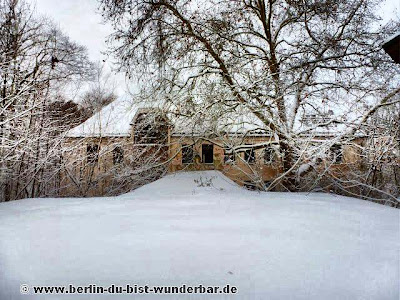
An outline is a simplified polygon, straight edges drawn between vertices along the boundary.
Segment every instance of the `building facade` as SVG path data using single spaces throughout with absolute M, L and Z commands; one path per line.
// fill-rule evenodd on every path
M 149 109 L 126 105 L 126 101 L 117 100 L 82 124 L 68 132 L 64 146 L 63 165 L 64 170 L 61 185 L 63 195 L 89 196 L 115 194 L 126 191 L 158 178 L 167 172 L 173 172 L 199 170 L 219 170 L 239 184 L 252 188 L 270 185 L 282 172 L 282 160 L 280 156 L 278 145 L 273 136 L 260 132 L 237 131 L 224 134 L 213 134 L 209 132 L 202 134 L 201 130 L 196 132 L 183 130 L 184 126 L 176 126 L 166 117 L 160 117 L 159 112 Z M 345 165 L 357 164 L 358 150 L 350 144 L 345 146 L 333 145 L 329 151 L 335 168 L 341 168 Z M 328 137 L 314 137 L 316 143 Z

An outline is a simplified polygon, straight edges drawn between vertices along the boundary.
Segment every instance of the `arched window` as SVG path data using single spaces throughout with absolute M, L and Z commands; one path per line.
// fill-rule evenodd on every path
M 98 162 L 99 156 L 99 145 L 95 144 L 88 144 L 87 147 L 87 162 L 90 164 L 95 164 Z
M 256 159 L 255 152 L 256 151 L 253 148 L 245 150 L 244 155 L 244 159 L 246 162 L 250 164 L 254 164 Z
M 189 164 L 193 163 L 194 153 L 193 149 L 193 145 L 182 144 L 182 164 Z
M 113 150 L 112 155 L 113 153 L 113 164 L 115 165 L 120 164 L 122 163 L 124 159 L 124 155 L 122 147 L 118 146 L 116 146 Z

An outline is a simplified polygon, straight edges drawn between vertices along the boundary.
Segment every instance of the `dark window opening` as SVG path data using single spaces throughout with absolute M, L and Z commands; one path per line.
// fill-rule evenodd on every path
M 255 158 L 255 153 L 254 149 L 249 149 L 244 152 L 244 159 L 247 163 L 251 164 L 255 163 L 256 157 Z
M 182 144 L 182 163 L 184 164 L 188 164 L 193 163 L 193 145 Z
M 99 156 L 99 145 L 91 144 L 93 145 L 88 144 L 90 145 L 87 145 L 87 162 L 91 164 L 95 164 L 98 162 Z
M 122 163 L 124 158 L 124 155 L 122 147 L 118 146 L 116 146 L 113 150 L 113 163 L 114 165 Z
M 213 163 L 213 146 L 215 145 L 209 144 L 203 144 L 202 147 L 202 162 L 205 163 L 209 163 L 209 164 Z
M 341 163 L 343 159 L 343 157 L 342 146 L 338 144 L 335 144 L 330 148 L 332 159 L 335 163 Z
M 273 162 L 274 158 L 274 149 L 271 147 L 266 147 L 264 150 L 264 164 L 271 164 Z
M 230 163 L 235 162 L 235 158 L 236 160 L 235 153 L 231 150 L 229 153 L 227 149 L 225 149 L 224 152 L 224 163 Z

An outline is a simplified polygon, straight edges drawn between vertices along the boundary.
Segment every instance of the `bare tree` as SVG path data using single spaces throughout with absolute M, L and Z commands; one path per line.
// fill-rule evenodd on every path
M 23 1 L 11 0 L 1 0 L 0 5 L 0 85 L 1 89 L 0 100 L 0 199 L 4 201 L 26 197 L 32 197 L 51 194 L 56 183 L 57 168 L 53 168 L 59 159 L 59 148 L 61 141 L 58 134 L 64 131 L 68 126 L 56 119 L 49 110 L 50 104 L 57 96 L 59 90 L 73 80 L 88 78 L 91 74 L 91 63 L 88 61 L 85 48 L 72 42 L 48 20 L 34 15 L 30 6 Z
M 80 103 L 89 113 L 91 115 L 101 110 L 101 108 L 115 100 L 117 96 L 115 92 L 115 83 L 112 79 L 111 73 L 105 71 L 104 66 L 99 63 L 97 63 L 94 69 L 95 71 L 95 75 L 93 79 L 89 84 L 88 90 L 83 95 Z
M 395 21 L 381 26 L 377 11 L 378 1 L 366 0 L 319 1 L 259 0 L 217 0 L 213 1 L 175 0 L 101 0 L 104 18 L 114 25 L 115 32 L 110 38 L 114 53 L 120 62 L 120 66 L 131 78 L 140 73 L 139 80 L 144 83 L 143 94 L 152 100 L 157 95 L 163 95 L 171 112 L 191 118 L 205 114 L 213 106 L 219 107 L 220 115 L 237 112 L 256 118 L 261 130 L 272 135 L 277 145 L 282 164 L 282 174 L 272 186 L 280 185 L 289 190 L 297 190 L 301 187 L 296 179 L 300 166 L 311 160 L 316 152 L 326 155 L 334 144 L 353 144 L 355 136 L 360 134 L 368 120 L 378 111 L 399 101 L 399 69 L 381 49 L 382 41 L 399 26 Z M 316 136 L 316 132 L 323 132 L 327 138 L 316 146 L 311 142 Z M 330 134 L 338 128 L 340 133 L 332 139 Z M 211 89 L 215 92 L 212 98 L 206 95 Z M 308 123 L 303 121 L 308 118 L 314 120 Z M 311 150 L 305 152 L 305 145 Z
M 75 196 L 114 195 L 126 192 L 157 179 L 167 172 L 168 148 L 167 144 L 168 136 L 168 122 L 161 112 L 154 110 L 138 111 L 133 108 L 133 114 L 127 113 L 131 105 L 118 100 L 95 115 L 84 124 L 72 130 L 68 135 L 63 144 L 63 160 L 62 164 L 63 174 L 60 187 L 62 195 Z M 120 126 L 118 118 L 124 118 L 127 123 L 132 122 L 132 126 L 125 132 L 117 131 Z

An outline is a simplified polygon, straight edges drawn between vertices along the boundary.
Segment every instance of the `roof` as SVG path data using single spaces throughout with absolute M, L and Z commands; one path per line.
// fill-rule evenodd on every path
M 252 114 L 245 113 L 242 108 L 240 112 L 236 111 L 237 112 L 221 113 L 220 111 L 215 113 L 208 111 L 207 114 L 196 115 L 192 117 L 176 117 L 173 122 L 174 127 L 171 135 L 179 136 L 182 135 L 188 135 L 199 136 L 220 133 L 237 134 L 260 135 L 270 135 L 265 128 L 264 124 Z
M 400 31 L 386 39 L 383 45 L 382 46 L 386 53 L 391 56 L 391 57 L 395 62 L 400 63 Z
M 221 113 L 221 111 L 207 111 L 207 114 L 197 115 L 190 117 L 178 117 L 168 113 L 168 118 L 171 123 L 173 128 L 171 134 L 175 136 L 189 135 L 194 136 L 206 136 L 220 133 L 225 134 L 239 135 L 243 134 L 255 136 L 270 136 L 271 134 L 260 120 L 242 107 L 230 112 Z M 135 103 L 133 100 L 126 98 L 118 98 L 81 124 L 67 132 L 66 136 L 75 138 L 86 137 L 131 137 L 132 125 L 136 118 L 140 113 L 155 109 L 157 103 Z M 344 129 L 342 124 L 333 123 L 329 126 L 325 127 L 317 127 L 313 124 L 304 124 L 300 122 L 296 122 L 296 129 L 299 134 L 317 136 L 333 136 Z
M 156 104 L 146 103 L 137 104 L 133 101 L 127 98 L 118 98 L 95 114 L 83 123 L 67 132 L 66 136 L 75 138 L 84 137 L 129 137 L 131 134 L 131 127 L 139 113 L 147 111 L 152 108 L 155 108 Z M 253 132 L 253 134 L 262 135 L 266 134 L 263 124 L 255 117 L 248 114 L 231 113 L 222 115 L 209 114 L 208 116 L 198 116 L 193 118 L 169 116 L 170 121 L 173 123 L 173 135 L 180 135 L 184 134 L 201 135 L 213 132 L 218 128 L 218 131 L 238 134 L 243 133 Z M 214 123 L 214 127 L 209 125 Z
M 254 136 L 272 136 L 266 125 L 245 107 L 236 107 L 235 111 L 227 112 L 216 111 L 216 112 L 208 111 L 199 116 L 187 117 L 180 117 L 173 120 L 174 128 L 172 132 L 172 136 L 181 136 L 185 135 L 198 136 L 203 136 L 219 134 L 241 135 Z M 296 120 L 294 126 L 295 134 L 303 136 L 329 137 L 339 135 L 337 134 L 344 132 L 348 125 L 340 123 L 333 115 L 317 116 L 307 124 L 301 120 Z M 316 124 L 327 124 L 324 126 L 319 126 Z
M 118 98 L 103 108 L 83 123 L 67 132 L 66 136 L 69 137 L 110 137 L 129 137 L 131 130 L 131 123 L 140 108 L 127 98 Z

